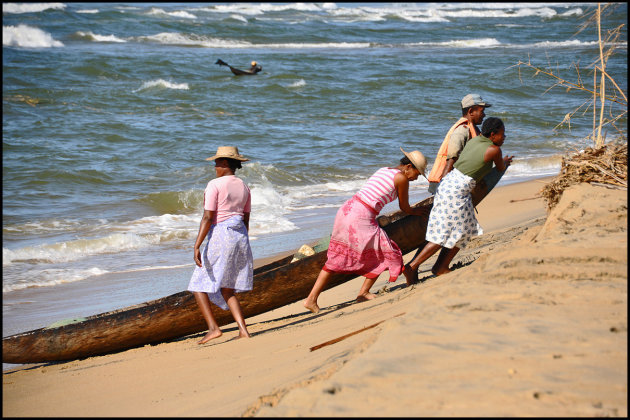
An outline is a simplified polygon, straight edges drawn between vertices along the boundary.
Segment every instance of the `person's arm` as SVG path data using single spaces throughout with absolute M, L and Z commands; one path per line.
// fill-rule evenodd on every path
M 246 227 L 248 234 L 249 232 L 249 224 L 251 209 L 251 191 L 248 186 L 244 184 L 247 191 L 247 199 L 243 209 L 243 220 Z
M 489 146 L 484 154 L 484 161 L 487 162 L 493 161 L 498 171 L 502 172 L 510 165 L 513 158 L 513 156 L 506 156 L 504 159 L 502 156 L 502 152 L 500 147 L 495 145 L 491 145 L 493 146 Z
M 420 216 L 424 215 L 426 209 L 422 208 L 412 208 L 409 203 L 409 198 L 408 194 L 409 186 L 409 181 L 407 177 L 401 173 L 397 173 L 394 178 L 394 184 L 397 191 L 398 195 L 399 208 L 403 211 L 408 214 Z
M 194 246 L 194 260 L 197 266 L 202 267 L 201 255 L 200 248 L 210 229 L 214 215 L 215 211 L 205 210 L 201 220 L 199 230 Z
M 452 170 L 455 162 L 457 161 L 457 157 L 452 157 L 454 158 L 449 158 L 446 160 L 446 164 L 444 168 L 443 172 L 440 178 L 441 179 L 442 178 Z
M 244 212 L 243 216 L 243 220 L 247 230 L 249 233 L 249 228 L 250 212 Z
M 463 125 L 454 130 L 449 140 L 446 164 L 443 171 L 441 178 L 442 178 L 453 169 L 454 164 L 457 160 L 467 141 L 469 132 L 467 125 Z

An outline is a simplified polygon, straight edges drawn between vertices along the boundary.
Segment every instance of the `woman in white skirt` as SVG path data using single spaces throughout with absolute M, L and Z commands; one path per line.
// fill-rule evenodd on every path
M 223 335 L 212 312 L 210 301 L 225 310 L 229 308 L 239 328 L 239 337 L 250 337 L 243 315 L 241 306 L 234 293 L 253 290 L 253 258 L 248 235 L 251 206 L 251 194 L 247 185 L 240 179 L 235 176 L 235 170 L 241 168 L 241 162 L 250 160 L 240 155 L 236 147 L 218 147 L 216 155 L 205 159 L 215 161 L 216 178 L 208 182 L 204 195 L 204 211 L 194 249 L 194 259 L 196 266 L 187 289 L 193 292 L 197 303 L 208 326 L 208 332 L 198 343 L 202 344 Z M 207 236 L 207 242 L 202 253 L 199 249 Z
M 468 141 L 451 171 L 443 178 L 438 187 L 430 215 L 425 238 L 428 242 L 412 261 L 407 264 L 403 273 L 406 277 L 408 285 L 418 282 L 417 268 L 442 247 L 449 250 L 442 253 L 431 270 L 436 276 L 450 272 L 449 265 L 459 249 L 465 247 L 473 236 L 481 235 L 483 231 L 475 216 L 471 193 L 477 182 L 485 176 L 492 168 L 494 163 L 498 171 L 504 171 L 511 163 L 513 156 L 502 157 L 501 147 L 505 139 L 505 126 L 500 118 L 490 117 L 483 123 L 481 134 Z

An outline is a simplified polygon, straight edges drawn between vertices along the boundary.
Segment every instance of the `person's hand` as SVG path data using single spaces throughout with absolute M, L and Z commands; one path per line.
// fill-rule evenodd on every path
M 509 166 L 512 162 L 512 158 L 513 160 L 514 156 L 505 156 L 504 158 L 504 162 L 506 166 Z
M 194 260 L 196 264 L 198 267 L 202 267 L 201 256 L 200 249 L 196 247 L 194 249 Z
M 423 217 L 428 217 L 430 213 L 431 210 L 432 209 L 424 206 L 421 207 L 417 208 L 414 209 L 416 213 L 414 213 L 418 216 Z

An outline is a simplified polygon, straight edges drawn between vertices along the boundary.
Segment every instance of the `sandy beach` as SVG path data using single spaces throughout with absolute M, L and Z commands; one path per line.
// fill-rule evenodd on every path
M 478 207 L 478 218 L 485 231 L 455 258 L 452 272 L 435 278 L 430 272 L 435 256 L 420 267 L 420 284 L 406 288 L 403 275 L 394 283 L 387 283 L 387 272 L 380 276 L 372 291 L 378 291 L 377 299 L 359 304 L 354 301 L 362 281 L 361 277 L 322 293 L 319 302 L 322 311 L 316 315 L 306 311 L 299 302 L 247 319 L 252 339 L 235 339 L 238 333 L 234 323 L 223 328 L 223 336 L 204 345 L 197 344 L 202 332 L 175 341 L 67 363 L 28 365 L 3 373 L 3 416 L 17 417 L 36 416 L 205 416 L 368 416 L 627 416 L 627 190 L 583 183 L 570 187 L 548 215 L 544 201 L 536 195 L 547 179 L 497 187 Z

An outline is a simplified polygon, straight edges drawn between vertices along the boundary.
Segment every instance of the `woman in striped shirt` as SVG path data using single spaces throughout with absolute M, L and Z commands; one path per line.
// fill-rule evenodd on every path
M 319 312 L 317 300 L 333 273 L 348 273 L 366 276 L 356 300 L 360 302 L 376 298 L 369 290 L 383 271 L 389 270 L 390 282 L 395 281 L 403 271 L 402 252 L 377 223 L 376 218 L 383 207 L 398 198 L 400 209 L 408 214 L 423 215 L 425 210 L 411 208 L 408 201 L 409 182 L 424 174 L 426 167 L 426 159 L 419 150 L 408 153 L 401 149 L 405 155 L 396 167 L 383 167 L 376 171 L 358 193 L 351 198 L 338 210 L 334 223 L 333 230 L 327 254 L 327 261 L 321 271 L 309 295 L 303 303 L 306 308 L 315 313 Z

